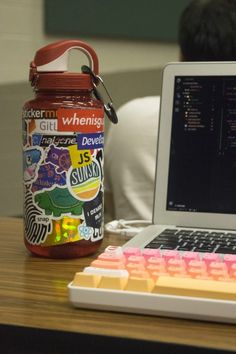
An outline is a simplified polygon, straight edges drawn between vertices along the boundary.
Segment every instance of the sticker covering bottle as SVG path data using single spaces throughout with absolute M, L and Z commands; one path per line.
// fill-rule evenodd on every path
M 93 78 L 87 73 L 72 73 L 67 70 L 68 56 L 71 49 L 81 51 L 87 56 L 93 74 L 98 75 L 98 61 L 97 56 L 93 49 L 85 43 L 78 40 L 56 42 L 38 50 L 30 68 L 30 80 L 35 92 L 35 98 L 25 103 L 22 116 L 23 132 L 23 171 L 24 193 L 24 238 L 27 249 L 35 255 L 53 258 L 68 258 L 79 257 L 94 253 L 101 244 L 103 236 L 103 163 L 104 128 L 104 110 L 103 103 L 92 96 L 93 86 Z

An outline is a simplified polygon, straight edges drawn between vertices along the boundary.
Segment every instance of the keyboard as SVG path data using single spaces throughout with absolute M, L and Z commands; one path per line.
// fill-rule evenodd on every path
M 236 323 L 236 254 L 199 253 L 190 251 L 184 252 L 176 250 L 165 250 L 146 248 L 142 249 L 133 247 L 108 246 L 103 253 L 99 254 L 82 272 L 76 272 L 74 278 L 68 286 L 69 292 L 69 299 L 73 306 L 80 308 L 103 310 L 161 316 L 174 317 L 219 322 Z
M 149 244 L 144 247 L 149 248 L 174 249 L 181 251 L 208 252 L 220 253 L 225 254 L 236 254 L 236 233 L 232 232 L 220 232 L 200 230 L 182 229 L 166 229 L 149 243 Z

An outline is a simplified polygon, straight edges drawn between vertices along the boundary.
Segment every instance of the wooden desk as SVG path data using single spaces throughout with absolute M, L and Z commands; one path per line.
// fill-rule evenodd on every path
M 236 325 L 231 325 L 185 320 L 126 314 L 75 309 L 68 302 L 67 285 L 73 278 L 75 272 L 90 264 L 91 258 L 83 258 L 71 260 L 54 260 L 37 258 L 28 254 L 23 242 L 23 227 L 21 219 L 7 218 L 0 218 L 0 270 L 0 341 L 1 353 L 5 354 L 10 353 L 48 353 L 53 354 L 68 353 L 72 354 L 77 353 L 159 353 L 218 353 L 217 348 L 220 353 L 231 350 L 236 352 Z M 122 240 L 117 236 L 107 235 L 100 250 L 109 244 L 121 244 Z

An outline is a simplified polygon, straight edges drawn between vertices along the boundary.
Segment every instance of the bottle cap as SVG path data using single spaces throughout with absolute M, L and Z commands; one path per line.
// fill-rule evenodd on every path
M 87 57 L 92 71 L 98 76 L 98 59 L 94 50 L 87 44 L 79 40 L 66 40 L 53 43 L 43 47 L 36 52 L 34 59 L 30 64 L 30 69 L 29 80 L 35 89 L 80 89 L 93 90 L 93 84 L 91 75 L 84 73 L 74 73 L 68 72 L 68 66 L 69 52 L 73 49 L 82 51 Z

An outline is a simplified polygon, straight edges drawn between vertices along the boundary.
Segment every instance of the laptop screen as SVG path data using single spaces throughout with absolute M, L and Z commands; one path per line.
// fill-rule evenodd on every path
M 236 213 L 236 76 L 175 76 L 172 119 L 171 141 L 166 209 L 170 211 L 176 211 L 216 213 L 227 213 L 232 214 Z

